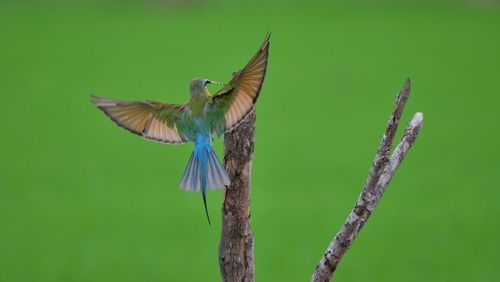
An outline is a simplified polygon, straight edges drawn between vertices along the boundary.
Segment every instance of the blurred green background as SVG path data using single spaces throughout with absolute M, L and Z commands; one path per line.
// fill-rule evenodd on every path
M 425 121 L 421 135 L 399 170 L 376 211 L 338 268 L 335 281 L 493 281 L 498 279 L 500 215 L 499 151 L 500 9 L 499 1 L 382 1 L 375 5 L 368 1 L 251 1 L 247 3 L 193 0 L 188 2 L 174 1 L 2 1 L 0 7 L 0 114 L 2 127 L 0 157 L 0 281 L 220 281 L 217 257 L 222 190 L 207 195 L 213 225 L 208 227 L 199 194 L 185 193 L 177 187 L 193 145 L 171 146 L 147 142 L 118 128 L 89 103 L 89 93 L 124 99 L 154 99 L 182 103 L 188 98 L 188 82 L 197 75 L 224 82 L 253 55 L 268 30 L 272 31 L 269 71 L 257 108 L 256 142 L 252 183 L 252 225 L 255 236 L 256 280 L 261 281 L 307 281 L 334 234 L 345 220 L 364 183 L 395 98 L 406 77 L 411 77 L 413 90 L 401 124 L 403 129 L 415 111 L 424 111 Z M 217 152 L 222 159 L 222 141 L 216 140 Z

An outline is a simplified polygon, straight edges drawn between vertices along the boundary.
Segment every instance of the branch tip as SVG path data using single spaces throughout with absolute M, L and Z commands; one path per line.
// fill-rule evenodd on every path
M 404 85 L 404 90 L 405 88 L 407 92 L 409 92 L 411 88 L 411 82 L 410 78 L 406 78 Z

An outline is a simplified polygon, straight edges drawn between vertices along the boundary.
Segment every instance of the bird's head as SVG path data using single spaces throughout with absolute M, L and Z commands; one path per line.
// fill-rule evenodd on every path
M 225 84 L 207 79 L 203 78 L 196 78 L 191 81 L 190 86 L 190 92 L 192 97 L 195 96 L 206 95 L 208 94 L 207 85 L 210 84 L 218 84 L 225 85 Z

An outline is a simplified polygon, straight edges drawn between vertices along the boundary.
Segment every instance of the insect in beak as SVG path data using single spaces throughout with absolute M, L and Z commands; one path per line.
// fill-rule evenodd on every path
M 225 86 L 227 84 L 220 82 L 214 81 L 210 80 L 209 82 L 208 80 L 208 83 L 217 84 Z

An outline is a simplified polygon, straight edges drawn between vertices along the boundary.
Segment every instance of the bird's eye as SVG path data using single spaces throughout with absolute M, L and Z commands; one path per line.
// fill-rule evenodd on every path
M 209 80 L 205 80 L 204 82 L 204 86 L 207 86 L 205 85 L 209 84 Z

